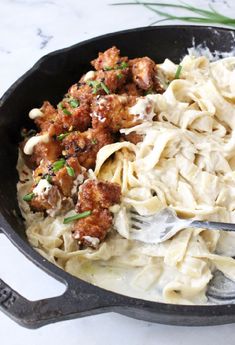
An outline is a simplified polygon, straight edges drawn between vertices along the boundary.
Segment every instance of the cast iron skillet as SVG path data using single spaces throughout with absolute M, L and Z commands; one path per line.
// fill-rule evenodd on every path
M 0 309 L 23 326 L 30 328 L 36 328 L 56 321 L 75 318 L 104 312 L 113 311 L 135 318 L 159 323 L 179 325 L 210 325 L 230 323 L 235 321 L 235 307 L 233 303 L 235 296 L 235 290 L 228 293 L 212 290 L 212 295 L 221 301 L 222 305 L 194 306 L 186 306 L 151 302 L 124 296 L 94 286 L 74 277 L 47 261 L 30 246 L 25 238 L 23 221 L 20 216 L 16 198 L 16 184 L 18 176 L 15 168 L 17 157 L 17 146 L 20 139 L 19 133 L 22 126 L 32 127 L 27 115 L 31 108 L 40 106 L 45 99 L 55 104 L 60 100 L 70 85 L 77 81 L 84 72 L 90 69 L 89 61 L 95 58 L 98 52 L 115 45 L 121 49 L 122 55 L 126 55 L 130 58 L 147 55 L 157 62 L 161 62 L 167 57 L 176 62 L 187 52 L 187 47 L 191 47 L 193 37 L 196 45 L 204 42 L 211 50 L 228 51 L 234 47 L 234 31 L 228 29 L 194 26 L 161 26 L 135 29 L 106 35 L 86 41 L 65 49 L 54 52 L 44 57 L 28 72 L 19 79 L 4 95 L 0 101 L 0 226 L 2 231 L 19 250 L 38 266 L 67 286 L 65 293 L 61 296 L 32 302 L 24 298 L 0 280 Z

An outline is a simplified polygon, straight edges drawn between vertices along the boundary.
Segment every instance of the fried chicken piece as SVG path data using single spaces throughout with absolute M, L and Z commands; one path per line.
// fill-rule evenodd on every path
M 42 160 L 37 168 L 33 173 L 33 178 L 36 185 L 40 180 L 41 178 L 45 178 L 53 185 L 57 186 L 62 194 L 66 197 L 71 197 L 73 193 L 72 192 L 74 185 L 75 180 L 78 180 L 76 184 L 77 188 L 84 180 L 87 177 L 85 169 L 81 167 L 76 157 L 71 157 L 66 161 L 62 162 L 62 167 L 56 171 L 52 168 L 54 163 L 48 161 Z M 79 177 L 79 179 L 76 178 Z
M 29 204 L 32 209 L 36 211 L 46 211 L 50 214 L 53 210 L 58 212 L 61 209 L 65 209 L 71 202 L 71 197 L 76 199 L 79 186 L 87 177 L 85 169 L 81 167 L 76 158 L 72 157 L 65 161 L 61 161 L 51 162 L 43 159 L 33 173 L 34 186 L 32 187 L 31 191 L 34 195 Z M 58 168 L 58 163 L 62 166 Z M 55 169 L 56 163 L 58 169 Z
M 101 128 L 102 129 L 89 129 L 85 132 L 74 132 L 70 134 L 63 140 L 62 144 L 64 148 L 65 153 L 65 157 L 76 157 L 78 161 L 81 165 L 87 169 L 92 169 L 95 167 L 96 159 L 97 154 L 101 147 L 113 143 L 114 139 L 112 135 L 107 131 Z
M 97 71 L 100 70 L 114 69 L 115 67 L 120 66 L 123 62 L 127 62 L 129 58 L 125 57 L 120 57 L 120 50 L 113 46 L 114 47 L 110 48 L 104 52 L 100 52 L 95 60 L 91 61 L 91 64 Z
M 78 212 L 82 212 L 95 209 L 102 208 L 108 208 L 113 205 L 120 203 L 121 190 L 119 185 L 115 183 L 99 181 L 89 179 L 80 187 L 79 196 L 79 200 L 75 210 Z
M 111 212 L 107 209 L 95 209 L 89 217 L 83 218 L 79 220 L 74 224 L 73 231 L 73 237 L 78 240 L 80 245 L 84 245 L 90 247 L 96 248 L 100 242 L 104 240 L 106 236 L 108 231 L 112 225 L 113 218 Z
M 114 183 L 97 181 L 95 180 L 87 180 L 80 188 L 78 202 L 76 206 L 76 212 L 92 211 L 91 215 L 85 218 L 76 221 L 73 228 L 73 235 L 75 239 L 78 239 L 80 244 L 84 244 L 88 246 L 95 247 L 91 239 L 98 239 L 98 243 L 103 241 L 106 236 L 108 231 L 112 225 L 112 213 L 107 209 L 112 205 L 120 203 L 121 191 L 120 186 Z
M 91 108 L 92 110 L 92 128 L 105 128 L 109 131 L 113 133 L 117 132 L 122 128 L 127 128 L 132 127 L 142 122 L 137 116 L 129 114 L 128 108 L 132 106 L 136 102 L 136 97 L 132 96 L 123 96 L 112 94 L 114 95 L 109 95 L 97 98 L 93 103 Z
M 57 110 L 47 101 L 45 101 L 40 109 L 40 110 L 43 115 L 44 116 L 37 117 L 34 119 L 35 123 L 40 130 L 40 131 L 44 132 L 48 132 L 50 136 L 59 135 L 63 130 L 63 126 L 61 122 L 59 120 Z
M 58 206 L 60 206 L 62 196 L 57 186 L 53 186 L 49 184 L 45 185 L 45 186 L 40 193 L 36 193 L 37 189 L 35 188 L 31 191 L 34 193 L 34 197 L 32 199 L 29 203 L 32 210 L 37 211 L 41 211 L 41 212 L 45 211 L 56 210 Z
M 64 130 L 75 130 L 84 131 L 88 129 L 90 127 L 91 123 L 90 110 L 90 106 L 88 102 L 86 101 L 79 101 L 78 99 L 65 97 L 59 104 L 58 107 L 58 118 L 61 123 L 62 123 Z
M 34 146 L 32 156 L 31 154 L 30 161 L 37 166 L 40 164 L 41 160 L 55 161 L 61 156 L 62 148 L 60 142 L 59 142 L 53 137 L 49 137 L 49 142 L 45 143 L 46 142 L 40 142 Z
M 123 95 L 123 94 L 126 95 L 139 97 L 144 95 L 144 91 L 138 87 L 135 83 L 131 82 L 126 84 L 119 90 L 118 94 Z
M 72 157 L 67 160 L 65 165 L 55 173 L 54 172 L 55 176 L 52 176 L 52 182 L 55 186 L 56 184 L 60 190 L 63 194 L 63 195 L 67 197 L 72 196 L 72 188 L 73 190 L 75 180 L 77 180 L 76 184 L 77 186 L 83 182 L 86 177 L 86 170 L 80 166 L 79 162 L 78 162 L 77 158 Z M 76 190 L 75 188 L 75 192 L 76 194 Z M 79 179 L 76 178 L 79 177 Z
M 83 76 L 79 82 L 74 84 L 69 88 L 68 93 L 69 97 L 76 99 L 80 101 L 80 103 L 84 103 L 89 104 L 91 103 L 94 97 L 93 91 L 92 87 L 87 84 L 87 83 L 83 81 Z
M 130 60 L 129 61 L 129 62 L 131 69 L 133 81 L 135 82 L 138 87 L 144 90 L 147 90 L 153 87 L 154 83 L 155 66 L 155 62 L 149 58 L 148 57 L 144 57 L 142 58 L 138 58 Z

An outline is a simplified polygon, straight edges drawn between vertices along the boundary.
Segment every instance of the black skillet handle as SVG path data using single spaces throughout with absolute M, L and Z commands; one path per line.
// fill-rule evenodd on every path
M 51 298 L 34 301 L 29 301 L 11 288 L 5 282 L 0 279 L 0 309 L 16 322 L 25 327 L 30 328 L 37 328 L 47 324 L 59 321 L 101 313 L 109 311 L 110 308 L 118 302 L 116 301 L 112 301 L 113 297 L 108 291 L 104 291 L 100 289 L 97 295 L 97 288 L 84 282 L 69 285 L 63 295 Z

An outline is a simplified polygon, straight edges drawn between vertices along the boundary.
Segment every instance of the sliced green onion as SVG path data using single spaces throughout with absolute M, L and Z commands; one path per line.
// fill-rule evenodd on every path
M 68 115 L 72 115 L 70 111 L 64 107 L 64 106 L 61 101 L 58 105 L 58 108 L 62 110 L 64 114 Z
M 105 94 L 110 94 L 110 90 L 108 88 L 105 84 L 106 83 L 100 82 L 100 85 L 102 89 L 107 93 Z
M 35 195 L 33 192 L 31 193 L 29 193 L 23 196 L 23 200 L 29 202 L 27 201 L 31 201 Z
M 60 170 L 60 169 L 64 167 L 65 163 L 66 162 L 64 158 L 61 158 L 61 159 L 53 163 L 52 166 L 53 171 L 56 172 Z
M 175 75 L 174 79 L 179 79 L 182 69 L 182 65 L 179 64 L 177 69 Z
M 113 67 L 107 67 L 109 66 L 102 68 L 106 71 L 114 70 L 113 69 Z
M 128 67 L 129 67 L 128 63 L 124 61 L 120 64 L 121 65 L 116 68 L 117 69 L 124 69 Z
M 108 95 L 110 92 L 108 88 L 105 84 L 105 83 L 95 80 L 89 80 L 88 79 L 87 84 L 93 88 L 93 94 L 95 94 L 101 89 L 103 89 Z
M 74 177 L 75 175 L 74 169 L 72 167 L 68 166 L 66 166 L 66 169 L 69 176 Z
M 62 141 L 65 137 L 69 135 L 69 133 L 63 133 L 57 136 L 57 140 Z
M 76 108 L 79 107 L 80 103 L 79 101 L 75 99 L 72 99 L 68 102 L 72 108 Z
M 70 111 L 68 109 L 64 108 L 62 110 L 64 114 L 68 115 L 72 115 Z
M 45 178 L 47 182 L 51 183 L 52 181 L 52 176 L 48 174 L 47 174 L 45 175 L 44 176 L 44 180 Z
M 92 94 L 96 94 L 100 87 L 100 82 L 99 82 L 96 80 L 88 80 L 86 83 L 91 87 L 93 88 L 92 92 L 94 93 Z
M 65 218 L 64 219 L 63 223 L 66 224 L 67 224 L 76 220 L 84 218 L 90 215 L 91 215 L 92 211 L 88 210 L 90 211 L 86 211 L 72 216 Z

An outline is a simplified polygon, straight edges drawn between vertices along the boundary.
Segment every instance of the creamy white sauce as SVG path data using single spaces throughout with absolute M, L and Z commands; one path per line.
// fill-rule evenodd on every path
M 44 114 L 41 110 L 37 108 L 33 108 L 29 113 L 29 118 L 31 119 L 35 119 L 39 117 L 43 117 L 44 115 Z
M 95 72 L 93 71 L 88 71 L 85 75 L 83 80 L 86 82 L 86 81 L 94 79 L 95 75 Z
M 73 186 L 71 192 L 72 195 L 75 195 L 78 191 L 78 186 L 82 184 L 84 180 L 84 176 L 83 174 L 79 174 L 74 181 Z
M 52 185 L 45 179 L 41 179 L 38 184 L 33 190 L 33 193 L 38 196 L 46 196 L 49 192 L 52 187 Z
M 133 106 L 129 108 L 129 113 L 132 115 L 138 115 L 141 120 L 152 121 L 153 117 L 156 115 L 154 111 L 154 101 L 147 96 L 146 97 L 138 99 L 136 104 Z
M 48 143 L 49 141 L 49 134 L 47 133 L 45 134 L 31 137 L 26 143 L 23 150 L 26 155 L 31 155 L 33 152 L 34 146 L 38 144 L 39 143 Z
M 100 241 L 98 238 L 89 236 L 84 236 L 83 238 L 88 242 L 94 247 L 97 247 L 99 245 Z
M 99 121 L 103 123 L 104 122 L 106 121 L 106 118 L 103 118 L 100 114 L 96 114 L 98 113 L 94 111 L 92 114 L 92 116 L 96 117 L 96 119 L 97 117 Z

